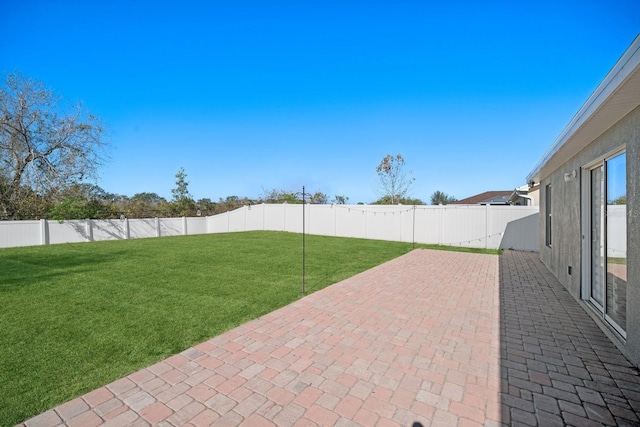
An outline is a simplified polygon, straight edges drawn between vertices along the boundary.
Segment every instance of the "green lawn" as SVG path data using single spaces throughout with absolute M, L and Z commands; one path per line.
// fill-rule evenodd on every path
M 285 305 L 301 297 L 302 243 L 300 234 L 273 232 L 235 233 L 0 249 L 0 425 L 13 425 L 65 401 L 101 386 L 234 327 Z M 410 251 L 413 245 L 405 243 L 313 236 L 307 236 L 306 266 L 307 292 L 313 292 Z

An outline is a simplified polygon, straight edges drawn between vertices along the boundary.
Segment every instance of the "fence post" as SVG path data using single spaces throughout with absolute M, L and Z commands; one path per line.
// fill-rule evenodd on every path
M 443 244 L 444 222 L 444 209 L 445 209 L 441 204 L 439 207 L 438 205 L 439 215 L 439 220 L 438 241 L 438 245 L 442 245 Z
M 413 249 L 415 249 L 416 240 L 415 237 L 415 228 L 416 206 L 414 203 L 413 208 L 412 229 L 412 239 Z
M 364 234 L 364 238 L 367 239 L 368 237 L 368 205 L 365 204 L 364 207 L 363 213 L 365 217 L 364 226 L 365 224 Z
M 48 223 L 46 219 L 40 219 L 40 239 L 41 245 L 48 245 L 49 243 L 49 238 Z
M 183 235 L 187 235 L 188 234 L 187 225 L 187 219 L 184 215 L 182 218 L 182 233 Z
M 125 239 L 130 239 L 130 229 L 129 218 L 125 218 Z
M 156 222 L 156 237 L 161 237 L 160 220 L 158 217 L 155 218 Z
M 86 241 L 89 242 L 93 241 L 93 233 L 92 220 L 90 219 L 86 219 L 85 225 Z
M 485 213 L 486 211 L 485 219 L 486 217 L 485 230 L 485 249 L 488 249 L 489 245 L 489 224 L 490 206 L 491 206 L 488 202 L 485 206 L 486 208 Z

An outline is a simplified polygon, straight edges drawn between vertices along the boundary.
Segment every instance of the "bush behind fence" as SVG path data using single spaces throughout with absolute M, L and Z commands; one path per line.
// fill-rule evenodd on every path
M 309 234 L 484 248 L 538 251 L 538 207 L 518 206 L 445 205 L 439 206 L 368 205 L 261 204 L 243 207 L 239 209 L 210 217 L 129 219 L 118 220 L 20 221 L 0 221 L 0 247 L 8 247 L 124 239 L 260 230 L 283 231 L 299 233 L 303 231 Z

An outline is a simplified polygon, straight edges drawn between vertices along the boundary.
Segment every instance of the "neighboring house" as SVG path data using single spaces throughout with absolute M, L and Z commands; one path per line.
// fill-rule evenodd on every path
M 530 206 L 539 206 L 539 187 L 536 185 L 532 185 L 527 184 L 520 187 L 514 189 L 511 193 L 508 199 L 509 204 L 515 205 Z
M 492 205 L 507 205 L 509 204 L 508 200 L 510 195 L 511 195 L 512 191 L 489 191 L 479 194 L 451 203 L 452 204 L 469 204 Z
M 595 320 L 601 328 L 633 363 L 640 366 L 640 35 L 633 42 L 527 177 L 527 181 L 540 187 L 540 259 Z

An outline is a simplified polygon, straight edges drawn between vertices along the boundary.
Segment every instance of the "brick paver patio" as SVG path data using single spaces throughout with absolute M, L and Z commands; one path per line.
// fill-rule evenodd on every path
M 638 425 L 640 409 L 640 378 L 637 372 L 533 254 L 507 251 L 501 256 L 418 250 L 310 295 L 294 303 L 26 421 L 22 426 L 147 426 L 218 425 L 277 426 L 361 426 Z

